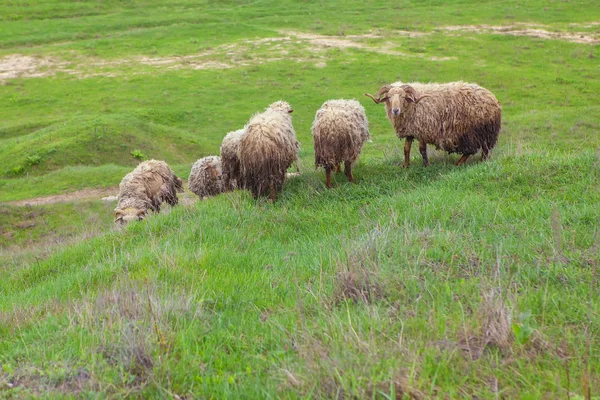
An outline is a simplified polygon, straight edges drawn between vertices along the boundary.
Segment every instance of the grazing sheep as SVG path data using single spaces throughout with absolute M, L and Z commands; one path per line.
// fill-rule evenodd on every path
M 403 167 L 408 167 L 412 142 L 415 137 L 419 142 L 419 147 L 425 167 L 429 165 L 426 146 L 431 144 L 450 153 L 461 153 L 462 155 L 456 165 L 461 165 L 481 148 L 483 161 L 488 158 L 490 150 L 495 146 L 501 126 L 501 107 L 498 101 L 490 91 L 475 84 L 460 82 L 441 84 L 404 83 L 397 82 L 380 88 L 376 98 L 369 94 L 365 94 L 378 104 L 384 101 L 387 115 L 399 138 L 406 138 L 404 150 L 405 159 Z
M 239 130 L 230 132 L 224 137 L 220 150 L 223 176 L 225 187 L 235 187 L 240 178 L 240 163 L 238 155 L 241 139 L 245 131 L 243 128 Z
M 224 185 L 221 157 L 217 156 L 208 156 L 198 160 L 193 164 L 189 178 L 188 183 L 190 191 L 198 195 L 201 199 L 223 193 L 231 188 Z
M 317 112 L 312 127 L 313 140 L 315 151 L 315 167 L 325 167 L 326 175 L 326 187 L 331 187 L 331 172 L 334 169 L 339 172 L 341 162 L 344 162 L 345 174 L 350 182 L 354 181 L 351 169 L 354 162 L 358 159 L 364 142 L 370 139 L 367 118 L 363 107 L 357 100 L 330 100 L 325 102 Z
M 120 184 L 120 189 L 118 197 L 118 202 L 115 212 L 115 223 L 124 224 L 136 220 L 143 220 L 147 215 L 149 210 L 160 212 L 160 205 L 164 201 L 173 206 L 178 204 L 177 192 L 183 192 L 183 185 L 181 179 L 177 177 L 167 164 L 162 161 L 150 160 L 141 163 L 130 173 L 123 178 Z
M 241 177 L 241 186 L 250 190 L 255 198 L 259 196 L 269 194 L 271 201 L 276 201 L 277 196 L 276 192 L 282 189 L 285 179 L 286 171 L 298 158 L 298 144 L 290 115 L 293 111 L 290 105 L 282 100 L 270 105 L 264 112 L 254 115 L 245 127 L 246 132 L 242 137 L 239 150 L 239 154 Z

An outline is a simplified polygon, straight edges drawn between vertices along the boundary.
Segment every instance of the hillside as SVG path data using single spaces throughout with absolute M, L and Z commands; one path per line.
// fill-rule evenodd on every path
M 14 1 L 0 5 L 0 253 L 0 397 L 12 398 L 536 398 L 596 398 L 600 392 L 600 132 L 599 9 L 584 1 L 462 2 L 301 1 L 141 2 L 104 1 L 67 3 L 51 0 L 25 5 Z M 252 199 L 248 192 L 236 191 L 200 202 L 186 192 L 180 205 L 119 230 L 112 225 L 114 202 L 76 195 L 80 190 L 109 194 L 141 158 L 165 159 L 184 180 L 194 159 L 218 152 L 221 139 L 229 131 L 242 127 L 253 114 L 279 98 L 294 106 L 293 122 L 300 142 L 300 176 L 289 178 L 277 204 Z M 460 169 L 453 165 L 459 157 L 430 149 L 430 167 L 424 168 L 415 145 L 410 169 L 401 168 L 403 142 L 396 139 L 382 108 L 361 95 L 393 81 L 473 81 L 493 91 L 503 106 L 503 128 L 491 161 L 482 163 L 474 156 Z M 331 190 L 324 188 L 324 171 L 315 171 L 310 127 L 319 105 L 330 98 L 356 98 L 365 106 L 374 142 L 366 144 L 354 171 L 356 185 L 338 173 Z M 63 199 L 36 206 L 34 198 L 63 194 Z

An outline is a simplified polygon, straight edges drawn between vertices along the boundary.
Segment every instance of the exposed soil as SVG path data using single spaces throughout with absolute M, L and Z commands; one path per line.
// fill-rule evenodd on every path
M 15 201 L 6 203 L 6 204 L 16 206 L 35 206 L 60 203 L 65 203 L 83 200 L 96 199 L 100 199 L 107 196 L 113 196 L 117 194 L 120 189 L 117 187 L 108 187 L 110 188 L 90 189 L 85 189 L 69 193 L 62 194 Z
M 564 40 L 576 43 L 591 44 L 600 44 L 600 35 L 595 34 L 588 32 L 553 32 L 543 28 L 544 26 L 528 24 L 513 24 L 515 25 L 501 26 L 479 25 L 447 26 L 438 28 L 438 30 L 447 31 L 456 31 L 480 33 L 490 33 L 515 36 L 525 36 L 543 39 L 551 40 L 555 39 L 560 40 Z M 581 27 L 591 27 L 594 23 L 589 24 Z
M 1 58 L 0 59 L 0 82 L 5 80 L 17 78 L 24 76 L 27 77 L 43 77 L 53 75 L 56 69 L 63 66 L 64 64 L 55 59 L 44 57 L 36 57 L 14 54 Z
M 445 61 L 455 59 L 451 57 L 428 56 L 424 54 L 405 53 L 397 50 L 399 44 L 389 40 L 398 37 L 417 37 L 430 35 L 430 32 L 396 31 L 381 33 L 375 32 L 359 35 L 344 35 L 328 36 L 311 33 L 286 30 L 282 30 L 279 37 L 244 40 L 211 48 L 196 54 L 181 56 L 153 57 L 142 56 L 111 60 L 92 58 L 81 58 L 68 62 L 55 57 L 38 57 L 15 54 L 0 58 L 0 82 L 22 77 L 30 78 L 51 76 L 57 73 L 67 73 L 83 79 L 94 76 L 114 77 L 126 73 L 144 73 L 140 72 L 123 71 L 123 67 L 142 66 L 160 69 L 177 69 L 214 70 L 256 65 L 283 60 L 314 63 L 315 67 L 322 68 L 326 66 L 326 51 L 331 48 L 342 49 L 361 49 L 366 51 L 395 56 L 424 58 L 433 61 Z M 600 34 L 593 32 L 551 32 L 548 26 L 538 24 L 517 23 L 510 25 L 499 26 L 485 25 L 465 25 L 440 27 L 436 31 L 451 32 L 457 35 L 464 31 L 479 34 L 494 34 L 532 37 L 547 40 L 564 40 L 572 42 L 595 45 L 600 44 Z M 600 26 L 600 22 L 590 22 L 582 24 L 570 24 L 571 27 L 589 28 Z M 368 43 L 368 39 L 378 39 L 377 44 Z M 303 54 L 302 58 L 294 54 Z

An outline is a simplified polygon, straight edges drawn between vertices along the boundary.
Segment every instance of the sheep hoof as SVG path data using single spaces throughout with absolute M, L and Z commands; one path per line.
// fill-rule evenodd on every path
M 407 168 L 411 165 L 410 164 L 405 162 L 405 163 L 402 164 L 402 168 Z

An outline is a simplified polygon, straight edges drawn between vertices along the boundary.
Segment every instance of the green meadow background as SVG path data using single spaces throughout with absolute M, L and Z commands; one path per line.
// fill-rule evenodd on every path
M 449 1 L 277 1 L 107 0 L 103 1 L 7 0 L 0 8 L 0 398 L 333 398 L 337 399 L 444 398 L 600 398 L 600 4 L 597 0 Z M 145 157 L 165 160 L 185 180 L 195 159 L 218 153 L 224 134 L 242 128 L 252 114 L 283 98 L 294 107 L 293 121 L 300 144 L 300 176 L 289 178 L 277 203 L 254 199 L 241 190 L 200 201 L 185 192 L 180 205 L 120 230 L 112 226 L 114 204 L 97 193 L 117 194 L 119 180 Z M 396 138 L 382 108 L 361 95 L 398 80 L 428 82 L 469 81 L 490 89 L 503 105 L 503 128 L 489 163 L 473 157 L 461 168 L 453 166 L 459 157 L 430 149 L 431 166 L 425 168 L 415 147 L 411 168 L 401 169 L 403 143 Z M 365 106 L 374 142 L 366 144 L 354 171 L 356 185 L 338 173 L 333 189 L 325 189 L 323 170 L 315 170 L 310 126 L 321 103 L 333 98 L 356 98 Z M 64 198 L 39 204 L 39 197 L 67 194 Z

